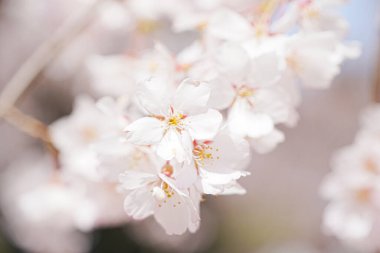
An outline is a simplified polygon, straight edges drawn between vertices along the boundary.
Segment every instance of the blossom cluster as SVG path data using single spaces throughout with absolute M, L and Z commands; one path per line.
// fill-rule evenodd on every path
M 334 235 L 349 245 L 353 246 L 366 252 L 374 252 L 380 249 L 378 233 L 380 229 L 379 211 L 380 209 L 380 144 L 380 109 L 379 105 L 373 105 L 363 112 L 361 123 L 361 128 L 357 134 L 353 144 L 340 150 L 336 155 L 333 160 L 331 173 L 327 176 L 322 185 L 321 191 L 323 196 L 328 202 L 324 215 L 324 228 L 330 234 Z
M 179 12 L 170 12 L 164 3 L 162 12 L 172 21 L 172 28 L 176 33 L 188 30 L 197 32 L 199 37 L 178 53 L 174 53 L 161 43 L 156 42 L 153 48 L 134 54 L 103 56 L 94 56 L 88 63 L 93 89 L 100 95 L 114 96 L 122 94 L 124 116 L 128 121 L 119 140 L 125 143 L 118 155 L 108 154 L 111 149 L 115 150 L 115 143 L 99 152 L 101 171 L 116 171 L 121 175 L 111 175 L 114 179 L 118 178 L 126 192 L 124 207 L 128 215 L 138 220 L 153 215 L 169 234 L 180 234 L 186 230 L 195 231 L 199 224 L 199 204 L 203 194 L 214 195 L 244 193 L 243 189 L 235 181 L 249 173 L 244 170 L 249 158 L 250 147 L 259 153 L 269 152 L 285 139 L 278 127 L 279 123 L 294 127 L 298 118 L 296 108 L 300 101 L 299 85 L 320 89 L 328 88 L 335 76 L 339 73 L 342 62 L 359 54 L 357 46 L 343 41 L 347 26 L 343 18 L 333 12 L 333 8 L 344 2 L 338 1 L 295 1 L 285 4 L 274 1 L 267 1 L 259 5 L 232 6 L 232 1 L 220 2 L 208 5 L 197 1 L 191 4 L 177 1 Z M 132 166 L 115 165 L 117 157 L 131 156 L 135 149 L 139 150 L 138 160 L 143 158 L 145 166 L 136 166 L 135 158 Z M 111 98 L 102 98 L 97 105 L 105 109 L 105 103 L 115 105 Z M 177 222 L 173 223 L 173 213 L 177 218 Z
M 130 0 L 119 4 L 118 15 L 126 15 L 127 19 L 118 19 L 128 26 L 131 42 L 126 52 L 112 55 L 93 55 L 86 60 L 90 91 L 97 96 L 97 101 L 87 96 L 77 96 L 72 114 L 49 125 L 52 141 L 59 151 L 59 171 L 51 172 L 53 180 L 47 181 L 34 191 L 23 194 L 22 210 L 39 215 L 39 211 L 60 213 L 82 205 L 82 213 L 69 211 L 64 214 L 71 221 L 64 224 L 85 231 L 101 226 L 125 222 L 130 218 L 140 220 L 152 215 L 168 234 L 181 234 L 186 231 L 195 232 L 200 225 L 200 204 L 204 195 L 244 194 L 245 190 L 237 181 L 247 175 L 252 150 L 258 153 L 268 153 L 284 140 L 284 134 L 279 129 L 279 125 L 296 126 L 298 116 L 296 108 L 301 101 L 300 86 L 318 89 L 328 89 L 345 59 L 357 57 L 360 52 L 356 44 L 343 41 L 347 30 L 347 22 L 335 10 L 346 2 L 342 0 L 309 0 L 281 1 L 269 0 L 264 2 L 223 0 L 193 1 L 164 0 L 157 5 L 154 0 Z M 191 31 L 196 38 L 179 52 L 171 51 L 168 46 L 156 41 L 153 46 L 141 49 L 136 34 L 143 31 L 146 37 L 163 19 L 169 20 L 171 32 L 180 33 Z M 37 198 L 45 198 L 44 206 L 29 205 Z M 64 209 L 56 210 L 56 190 L 63 202 L 59 205 Z

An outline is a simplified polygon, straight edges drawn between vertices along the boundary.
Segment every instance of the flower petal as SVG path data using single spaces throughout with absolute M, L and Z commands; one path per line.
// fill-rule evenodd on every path
M 252 113 L 250 106 L 244 101 L 238 100 L 231 109 L 229 113 L 228 120 L 228 126 L 231 132 L 238 135 L 243 137 L 246 136 L 253 138 L 257 138 L 265 135 L 269 133 L 273 130 L 274 124 L 272 118 L 266 114 L 253 112 Z
M 158 143 L 162 138 L 164 129 L 161 121 L 155 118 L 151 117 L 144 117 L 137 120 L 128 125 L 125 129 L 127 132 L 127 140 L 132 143 L 139 145 L 149 145 Z
M 168 79 L 161 77 L 153 77 L 141 83 L 136 93 L 137 102 L 147 114 L 157 115 L 161 115 L 166 113 L 169 107 L 170 97 L 169 98 L 170 90 L 169 83 Z
M 216 66 L 221 74 L 225 76 L 230 80 L 237 83 L 244 81 L 245 77 L 249 70 L 250 64 L 250 60 L 246 51 L 242 47 L 235 43 L 225 43 L 217 50 L 215 58 Z
M 175 109 L 185 114 L 192 114 L 201 112 L 205 111 L 211 93 L 211 89 L 203 83 L 196 84 L 197 82 L 189 79 L 185 79 L 179 86 L 176 91 L 173 100 L 173 105 Z
M 142 189 L 137 189 L 132 191 L 128 193 L 124 201 L 124 208 L 127 214 L 133 218 L 136 219 L 143 219 L 153 214 L 154 210 L 155 203 L 155 199 L 153 198 L 151 193 L 144 188 L 140 188 Z
M 174 129 L 168 129 L 164 135 L 157 148 L 157 153 L 162 159 L 166 160 L 170 160 L 174 158 L 179 162 L 190 161 L 192 153 L 192 141 L 190 137 L 186 131 L 182 131 L 181 133 Z
M 185 120 L 189 127 L 189 131 L 191 136 L 193 139 L 202 140 L 210 140 L 214 138 L 218 131 L 223 119 L 221 113 L 213 109 L 210 109 L 205 113 L 189 117 L 185 119 Z
M 231 10 L 227 9 L 222 9 L 213 15 L 210 20 L 208 26 L 208 30 L 211 35 L 217 38 L 222 39 L 233 41 L 237 41 L 245 39 L 249 37 L 252 33 L 252 29 L 249 23 L 244 17 L 237 13 Z
M 138 188 L 147 186 L 150 182 L 154 182 L 157 178 L 158 177 L 153 174 L 136 171 L 126 171 L 120 175 L 119 180 L 122 184 L 123 189 L 132 190 Z

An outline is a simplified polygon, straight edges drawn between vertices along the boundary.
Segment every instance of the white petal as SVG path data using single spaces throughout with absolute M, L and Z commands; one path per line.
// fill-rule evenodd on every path
M 153 214 L 154 211 L 155 201 L 151 193 L 151 192 L 144 188 L 140 188 L 142 189 L 137 189 L 132 191 L 127 194 L 125 199 L 124 202 L 124 208 L 127 214 L 135 219 L 143 219 Z
M 142 187 L 146 186 L 150 183 L 158 179 L 157 178 L 154 174 L 140 172 L 138 171 L 127 171 L 122 174 L 121 174 L 119 179 L 124 189 L 131 190 Z
M 155 210 L 154 216 L 157 221 L 165 230 L 167 234 L 172 235 L 174 234 L 177 235 L 183 234 L 188 228 L 192 233 L 198 228 L 199 222 L 199 211 L 196 207 L 197 204 L 192 202 L 193 200 L 189 198 L 179 196 L 178 194 L 174 194 L 171 198 L 167 198 L 165 203 L 163 200 Z
M 149 145 L 158 143 L 161 139 L 163 135 L 164 128 L 163 127 L 162 121 L 159 120 L 153 117 L 143 117 L 143 118 L 136 120 L 126 127 L 125 131 L 127 131 L 127 140 L 134 144 L 143 145 Z
M 181 167 L 180 165 L 176 166 L 174 177 L 175 177 L 176 185 L 178 185 L 178 187 L 182 189 L 186 189 L 190 187 L 190 186 L 194 184 L 198 177 L 197 171 L 193 162 L 189 163 L 191 164 L 184 163 Z
M 246 193 L 246 190 L 242 187 L 236 182 L 234 181 L 229 184 L 223 185 L 216 185 L 210 184 L 206 181 L 202 181 L 202 190 L 204 194 L 219 195 L 242 195 Z
M 251 61 L 250 68 L 248 71 L 248 80 L 253 86 L 257 86 L 261 87 L 270 85 L 274 83 L 280 79 L 282 72 L 281 60 L 279 56 L 276 52 L 272 51 L 270 52 L 266 52 L 256 56 Z
M 252 33 L 252 28 L 248 22 L 244 17 L 237 13 L 231 10 L 227 9 L 222 9 L 213 15 L 210 20 L 208 26 L 208 31 L 211 35 L 216 37 L 222 39 L 233 41 L 237 41 L 245 39 L 249 37 Z
M 198 113 L 204 111 L 208 102 L 210 95 L 211 89 L 202 83 L 198 83 L 195 81 L 189 79 L 185 79 L 180 85 L 177 89 L 173 101 L 173 105 L 175 109 L 183 113 L 188 114 Z
M 228 120 L 228 126 L 231 132 L 240 136 L 246 136 L 256 138 L 263 136 L 269 133 L 273 130 L 274 124 L 272 119 L 267 114 L 257 113 L 251 111 L 252 109 L 247 105 L 245 101 L 241 101 L 237 100 L 231 109 L 229 113 Z
M 157 153 L 162 159 L 166 160 L 170 160 L 174 158 L 179 162 L 190 161 L 192 153 L 192 140 L 185 130 L 181 133 L 174 129 L 168 129 L 164 135 L 157 148 Z
M 250 64 L 250 60 L 246 51 L 242 47 L 235 43 L 224 43 L 217 51 L 215 54 L 215 58 L 216 66 L 221 74 L 226 77 L 230 80 L 237 83 L 242 82 L 249 70 Z
M 259 153 L 262 154 L 267 153 L 273 150 L 279 143 L 283 142 L 285 138 L 283 133 L 276 129 L 272 129 L 274 130 L 270 133 L 266 135 L 252 140 L 251 143 L 252 147 Z
M 208 106 L 215 109 L 220 110 L 226 109 L 228 107 L 232 104 L 235 94 L 236 93 L 233 87 L 229 81 L 224 79 L 215 79 L 212 81 L 208 82 L 207 86 L 208 85 L 211 89 L 211 95 L 209 101 Z
M 226 130 L 222 130 L 214 139 L 209 145 L 210 149 L 207 151 L 212 155 L 212 159 L 205 159 L 198 165 L 209 172 L 224 173 L 230 173 L 236 170 L 241 170 L 245 168 L 248 164 L 250 160 L 250 147 L 248 142 L 243 138 L 233 136 Z
M 242 177 L 249 175 L 250 173 L 246 171 L 233 171 L 229 173 L 221 173 L 211 172 L 204 169 L 200 169 L 200 175 L 203 181 L 204 181 L 210 184 L 217 185 L 221 185 L 228 184 Z
M 204 52 L 204 50 L 201 43 L 198 41 L 196 41 L 181 51 L 177 56 L 177 62 L 181 64 L 191 64 L 198 60 L 203 56 Z
M 169 108 L 170 98 L 169 96 L 170 92 L 170 88 L 168 79 L 161 77 L 155 77 L 147 80 L 140 84 L 136 93 L 136 97 L 139 104 L 146 112 L 147 114 L 160 115 L 165 114 Z
M 154 216 L 156 220 L 165 230 L 167 234 L 172 235 L 174 234 L 177 235 L 183 234 L 188 228 L 191 220 L 190 208 L 183 197 L 180 197 L 177 193 L 173 193 L 175 194 L 170 198 L 166 198 L 165 203 L 164 201 L 160 202 L 159 206 L 156 206 Z
M 206 113 L 188 117 L 185 120 L 189 127 L 188 131 L 189 129 L 190 134 L 193 139 L 202 140 L 206 140 L 206 139 L 210 140 L 214 138 L 218 131 L 223 119 L 222 115 L 218 111 L 211 109 L 209 109 Z
M 290 48 L 294 51 L 292 56 L 295 63 L 295 72 L 298 76 L 304 85 L 315 88 L 325 88 L 329 87 L 333 78 L 340 72 L 339 65 L 342 59 L 339 50 L 337 50 L 337 39 L 335 35 L 329 32 L 317 33 L 309 35 L 302 34 L 294 37 L 290 44 Z

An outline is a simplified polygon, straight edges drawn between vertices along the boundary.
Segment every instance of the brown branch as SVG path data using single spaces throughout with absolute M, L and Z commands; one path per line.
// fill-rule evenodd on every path
M 380 48 L 379 50 L 377 62 L 377 66 L 375 74 L 376 76 L 374 82 L 372 93 L 372 98 L 373 102 L 378 103 L 380 103 Z
M 45 146 L 52 155 L 54 159 L 56 167 L 59 168 L 59 152 L 57 148 L 53 144 L 50 136 L 49 129 L 45 124 L 38 120 L 30 116 L 25 114 L 16 108 L 12 108 L 4 115 L 4 119 L 9 123 L 17 128 L 23 132 L 33 137 L 40 139 L 45 145 Z
M 81 9 L 66 21 L 56 32 L 33 53 L 30 58 L 26 60 L 16 73 L 5 86 L 0 95 L 0 117 L 1 117 L 16 104 L 25 91 L 48 64 L 52 62 L 56 57 L 65 47 L 70 42 L 89 24 L 93 17 L 96 9 L 103 0 L 94 0 L 92 3 Z

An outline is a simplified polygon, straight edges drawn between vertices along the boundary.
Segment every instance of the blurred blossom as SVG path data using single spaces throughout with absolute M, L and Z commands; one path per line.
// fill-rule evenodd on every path
M 204 252 L 211 248 L 215 243 L 219 227 L 217 218 L 212 209 L 207 206 L 202 210 L 202 217 L 204 221 L 198 232 L 194 234 L 188 233 L 179 236 L 162 234 L 161 229 L 152 219 L 148 219 L 142 222 L 132 224 L 132 227 L 128 233 L 132 237 L 139 243 L 143 245 L 148 245 L 152 248 L 156 249 L 156 251 L 171 252 L 182 252 L 186 253 L 199 252 Z
M 50 129 L 53 141 L 60 151 L 60 163 L 67 171 L 81 176 L 88 180 L 95 181 L 100 181 L 98 170 L 98 158 L 93 146 L 98 141 L 109 136 L 116 135 L 123 130 L 123 127 L 126 123 L 123 118 L 115 119 L 113 115 L 108 115 L 96 107 L 95 102 L 90 97 L 82 96 L 76 99 L 75 106 L 71 115 L 62 118 L 51 124 Z M 117 105 L 110 104 L 116 108 L 104 108 L 109 110 L 116 109 Z
M 74 218 L 75 210 L 78 210 L 78 200 L 77 189 L 57 180 L 53 172 L 52 162 L 48 157 L 44 157 L 34 151 L 27 154 L 1 173 L 1 207 L 3 212 L 6 231 L 17 244 L 26 250 L 33 252 L 71 252 L 75 253 L 86 252 L 89 247 L 89 238 L 82 233 L 76 230 Z
M 366 252 L 380 249 L 378 234 L 380 221 L 379 216 L 380 193 L 378 173 L 380 169 L 380 108 L 378 105 L 374 105 L 363 112 L 361 128 L 357 135 L 355 140 L 352 145 L 341 150 L 336 156 L 332 165 L 334 170 L 327 176 L 322 187 L 322 194 L 329 202 L 325 212 L 324 221 L 325 228 L 327 232 L 333 234 L 347 243 L 356 247 Z

